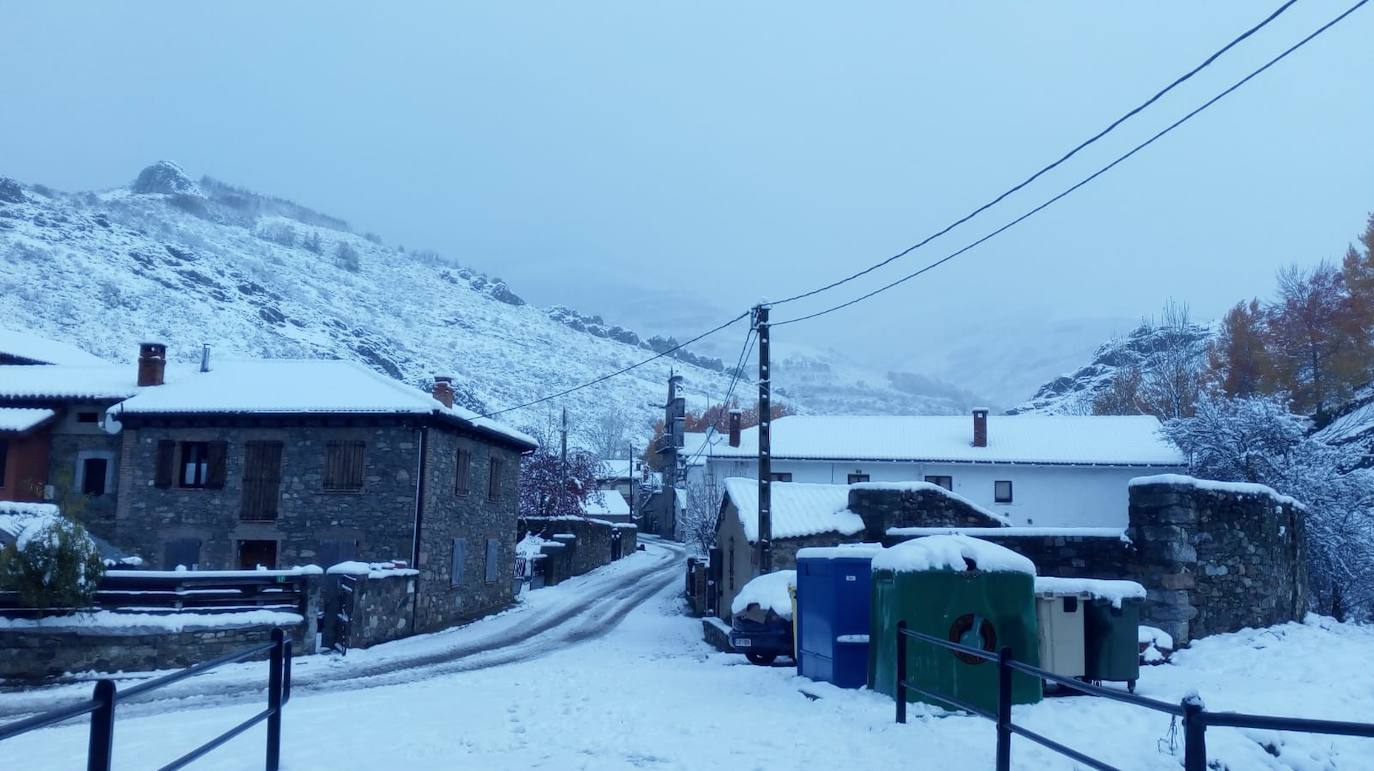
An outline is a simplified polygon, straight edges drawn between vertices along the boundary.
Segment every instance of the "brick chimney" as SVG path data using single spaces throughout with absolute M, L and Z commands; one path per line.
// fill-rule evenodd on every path
M 433 398 L 439 401 L 447 408 L 452 408 L 454 403 L 454 392 L 452 386 L 453 377 L 446 375 L 435 375 L 432 393 Z
M 973 419 L 973 437 L 972 446 L 977 447 L 986 447 L 988 439 L 987 425 L 988 411 L 986 408 L 976 408 L 972 411 Z
M 166 348 L 165 344 L 153 342 L 140 343 L 140 352 L 138 361 L 137 382 L 138 387 L 159 386 L 164 384 L 166 359 Z
M 737 409 L 732 409 L 729 413 L 728 433 L 729 439 L 729 446 L 734 447 L 739 447 L 741 439 L 741 411 Z

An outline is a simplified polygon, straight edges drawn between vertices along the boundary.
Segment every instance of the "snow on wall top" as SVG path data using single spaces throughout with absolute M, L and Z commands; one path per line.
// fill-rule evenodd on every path
M 52 410 L 39 408 L 0 408 L 0 432 L 24 432 L 55 416 Z
M 999 545 L 962 535 L 933 535 L 905 542 L 885 550 L 873 559 L 872 566 L 874 570 L 889 570 L 895 572 L 914 572 L 938 570 L 1001 572 L 1018 572 L 1035 576 L 1035 566 L 1029 559 Z
M 852 535 L 863 530 L 864 524 L 859 515 L 847 509 L 849 486 L 842 485 L 775 482 L 771 484 L 772 507 L 772 535 L 774 539 L 806 536 L 830 532 Z M 725 480 L 726 498 L 734 503 L 748 541 L 756 542 L 758 538 L 758 480 L 733 477 Z
M 963 416 L 817 416 L 795 415 L 780 418 L 772 422 L 772 456 L 777 459 L 855 460 L 889 460 L 1133 466 L 1184 466 L 1186 461 L 1179 450 L 1159 435 L 1160 422 L 1152 416 L 1090 416 L 1024 415 L 988 417 L 988 447 L 972 446 L 973 419 Z M 753 427 L 742 432 L 740 447 L 718 444 L 711 451 L 714 458 L 756 458 L 759 431 Z
M 590 516 L 628 516 L 630 512 L 630 506 L 621 493 L 615 490 L 601 490 L 602 502 L 598 503 L 594 500 L 588 500 L 583 505 L 583 513 Z
M 1127 485 L 1131 487 L 1164 484 L 1178 486 L 1185 486 L 1199 490 L 1247 495 L 1264 495 L 1279 503 L 1305 508 L 1301 502 L 1289 496 L 1279 493 L 1271 487 L 1256 483 L 1228 482 L 1201 479 L 1181 474 L 1161 474 L 1132 478 Z
M 761 608 L 772 611 L 785 620 L 792 620 L 792 605 L 789 589 L 796 587 L 796 570 L 781 570 L 762 575 L 750 580 L 732 600 L 730 613 L 737 614 L 746 611 L 750 605 L 757 605 Z
M 903 492 L 923 491 L 937 493 L 972 509 L 983 515 L 995 520 L 1010 523 L 1010 518 L 1004 514 L 986 509 L 968 499 L 941 486 L 933 483 L 922 481 L 904 481 L 900 482 L 864 482 L 851 484 L 851 488 L 871 490 L 885 490 Z
M 8 356 L 49 365 L 90 366 L 105 365 L 109 363 L 71 344 L 43 338 L 33 334 L 4 328 L 0 328 L 0 356 Z
M 372 371 L 356 363 L 340 360 L 275 359 L 215 362 L 209 372 L 169 370 L 165 385 L 137 389 L 134 395 L 111 408 L 111 414 L 228 413 L 321 414 L 341 413 L 447 415 L 533 447 L 536 443 L 528 435 L 459 407 L 446 408 L 429 394 Z

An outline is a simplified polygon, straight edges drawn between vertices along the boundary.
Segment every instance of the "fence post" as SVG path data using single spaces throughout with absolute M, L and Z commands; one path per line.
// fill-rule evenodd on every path
M 896 701 L 896 721 L 903 724 L 907 722 L 906 716 L 907 706 L 906 687 L 907 671 L 907 650 L 906 621 L 899 621 L 897 626 L 896 639 L 895 697 Z
M 270 654 L 268 691 L 269 711 L 267 726 L 266 767 L 267 771 L 278 771 L 280 758 L 281 718 L 283 675 L 284 632 L 280 627 L 272 630 L 273 647 Z
M 95 685 L 92 698 L 101 704 L 91 714 L 87 767 L 88 771 L 111 771 L 116 685 L 111 679 L 101 679 Z
M 1013 670 L 1007 665 L 1012 659 L 1011 647 L 1004 646 L 998 652 L 998 683 L 996 767 L 997 771 L 1010 771 L 1010 766 L 1012 687 L 1012 678 Z
M 1184 771 L 1206 771 L 1207 757 L 1205 742 L 1205 715 L 1203 702 L 1199 696 L 1194 694 L 1184 698 L 1182 702 L 1185 746 L 1184 759 Z
M 293 647 L 293 642 L 289 639 L 284 639 L 283 668 L 282 701 L 283 706 L 289 702 L 291 693 Z

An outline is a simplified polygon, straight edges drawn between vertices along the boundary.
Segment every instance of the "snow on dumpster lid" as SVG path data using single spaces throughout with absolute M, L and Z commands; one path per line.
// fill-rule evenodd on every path
M 1132 581 L 1122 580 L 1046 577 L 1037 577 L 1035 581 L 1035 591 L 1037 595 L 1085 595 L 1094 599 L 1109 600 L 1114 607 L 1120 608 L 1124 599 L 1145 599 L 1147 595 L 1146 589 L 1140 584 Z
M 798 551 L 796 555 L 797 560 L 808 558 L 819 559 L 860 558 L 871 559 L 884 550 L 880 544 L 860 543 L 862 544 L 843 544 L 832 547 L 807 547 Z
M 796 588 L 796 570 L 782 570 L 757 577 L 746 583 L 732 601 L 731 606 L 732 615 L 746 611 L 750 605 L 757 605 L 763 609 L 771 610 L 784 620 L 792 620 L 792 604 L 789 588 Z
M 1008 549 L 989 542 L 962 535 L 934 535 L 908 541 L 885 550 L 873 558 L 873 570 L 890 570 L 894 572 L 915 572 L 937 570 L 965 571 L 973 569 L 990 572 L 1016 572 L 1035 575 L 1035 566 L 1029 559 Z

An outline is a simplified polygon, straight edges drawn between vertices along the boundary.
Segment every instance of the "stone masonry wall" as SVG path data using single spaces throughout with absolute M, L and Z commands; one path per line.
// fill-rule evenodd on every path
M 547 539 L 559 534 L 571 534 L 576 537 L 555 559 L 570 570 L 572 575 L 580 575 L 610 563 L 613 557 L 612 540 L 616 532 L 620 533 L 621 543 L 621 556 L 627 556 L 635 550 L 637 541 L 637 529 L 632 526 L 573 516 L 567 517 L 533 518 L 528 517 L 521 521 L 518 537 L 522 539 L 528 531 Z M 559 579 L 568 577 L 560 574 Z
M 163 546 L 172 539 L 192 538 L 200 540 L 200 569 L 237 569 L 237 540 L 276 540 L 278 567 L 317 563 L 322 540 L 354 542 L 358 560 L 410 559 L 414 522 L 418 436 L 417 429 L 394 425 L 380 426 L 281 428 L 126 426 L 120 467 L 115 542 L 140 554 L 151 567 L 165 568 Z M 221 489 L 154 487 L 158 440 L 223 441 L 227 443 L 225 486 Z M 245 442 L 256 440 L 283 442 L 281 497 L 276 521 L 247 523 L 240 518 L 244 470 Z M 364 482 L 362 491 L 325 491 L 321 483 L 327 441 L 360 440 L 366 442 Z
M 926 485 L 892 486 L 858 484 L 850 487 L 848 508 L 862 517 L 865 525 L 864 540 L 876 543 L 884 540 L 890 527 L 1002 527 L 1005 523 L 1001 519 L 989 515 L 968 502 L 941 489 Z
M 363 575 L 356 580 L 348 643 L 349 648 L 363 648 L 411 635 L 416 585 L 416 576 L 395 575 L 373 578 Z M 337 580 L 335 576 L 328 577 Z

